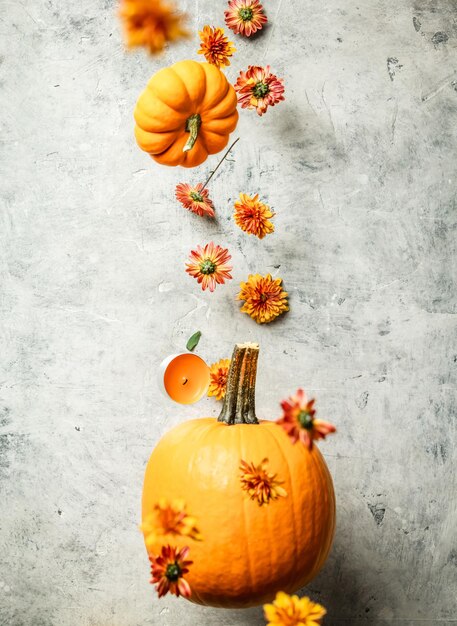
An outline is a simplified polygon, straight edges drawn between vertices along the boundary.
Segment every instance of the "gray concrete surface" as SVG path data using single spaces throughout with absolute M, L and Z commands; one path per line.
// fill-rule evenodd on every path
M 215 415 L 219 406 L 209 399 L 185 410 L 161 397 L 156 386 L 157 365 L 165 355 L 183 348 L 190 333 L 203 330 L 199 353 L 209 360 L 230 355 L 234 341 L 255 339 L 261 343 L 258 401 L 259 416 L 276 419 L 280 399 L 301 384 L 318 398 L 318 413 L 337 424 L 340 433 L 321 446 L 334 476 L 338 501 L 338 528 L 333 552 L 323 571 L 305 592 L 328 607 L 327 626 L 352 624 L 444 626 L 457 622 L 456 457 L 456 272 L 457 4 L 456 0 L 264 1 L 272 25 L 252 41 L 236 40 L 238 51 L 228 75 L 231 79 L 249 63 L 269 63 L 286 81 L 286 101 L 261 117 L 241 111 L 238 148 L 210 185 L 219 218 L 216 225 L 186 213 L 173 198 L 177 181 L 200 181 L 219 160 L 214 156 L 196 171 L 160 168 L 136 148 L 132 136 L 132 108 L 148 77 L 162 65 L 187 57 L 196 58 L 197 39 L 173 46 L 160 58 L 124 53 L 113 1 L 3 0 L 1 23 L 2 202 L 1 215 L 1 460 L 0 624 L 6 626 L 261 625 L 262 609 L 235 612 L 206 609 L 168 597 L 159 602 L 148 582 L 148 564 L 137 528 L 143 469 L 151 449 L 166 429 L 190 416 Z M 290 293 L 291 313 L 270 326 L 260 327 L 237 311 L 236 288 L 249 272 L 281 274 Z M 203 294 L 182 268 L 190 247 L 212 239 L 231 248 L 235 280 L 212 294 Z M 275 235 L 259 242 L 246 237 L 231 221 L 231 205 L 240 191 L 259 192 L 277 211 Z M 191 25 L 222 24 L 223 1 L 180 2 L 191 16 Z

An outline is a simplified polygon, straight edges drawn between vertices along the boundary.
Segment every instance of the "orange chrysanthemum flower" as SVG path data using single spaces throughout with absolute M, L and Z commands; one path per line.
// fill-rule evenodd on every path
M 253 197 L 246 194 L 240 193 L 240 199 L 235 202 L 235 208 L 234 219 L 237 225 L 245 232 L 257 236 L 260 240 L 268 234 L 274 232 L 274 225 L 269 221 L 275 214 L 270 207 L 259 200 L 258 193 Z
M 303 389 L 298 389 L 296 394 L 281 402 L 281 406 L 283 410 L 283 416 L 276 423 L 282 426 L 294 444 L 300 440 L 307 447 L 311 450 L 313 446 L 313 440 L 321 439 L 325 439 L 326 435 L 335 432 L 336 428 L 330 423 L 320 420 L 314 418 L 316 412 L 314 408 L 314 399 L 308 400 L 306 394 Z
M 204 188 L 203 183 L 199 183 L 194 186 L 186 183 L 180 183 L 176 186 L 175 195 L 178 201 L 188 210 L 200 216 L 204 216 L 215 217 L 214 206 L 213 202 L 209 197 L 208 189 Z
M 161 0 L 121 0 L 119 15 L 123 23 L 126 45 L 130 48 L 142 46 L 148 49 L 150 53 L 156 53 L 161 51 L 166 43 L 183 37 L 187 37 L 189 33 L 183 26 L 184 15 L 177 13 L 174 4 Z
M 228 3 L 230 9 L 224 12 L 226 24 L 235 34 L 239 34 L 249 36 L 262 29 L 263 25 L 268 21 L 263 9 L 263 7 L 259 0 L 230 0 Z
M 277 593 L 275 600 L 270 604 L 263 605 L 265 618 L 267 621 L 267 626 L 317 626 L 321 624 L 323 618 L 326 614 L 326 609 L 322 606 L 313 602 L 307 597 L 300 598 L 295 595 L 291 596 L 281 591 Z
M 215 289 L 217 284 L 223 284 L 227 280 L 232 278 L 230 272 L 233 268 L 226 263 L 232 258 L 227 250 L 211 242 L 202 247 L 198 245 L 196 250 L 191 251 L 190 258 L 190 262 L 186 264 L 186 272 L 196 279 L 201 286 L 203 290 L 209 289 L 212 293 Z
M 289 310 L 287 298 L 288 294 L 282 290 L 282 278 L 273 279 L 270 274 L 263 276 L 256 274 L 254 275 L 249 275 L 247 282 L 240 283 L 241 290 L 237 297 L 238 300 L 242 300 L 246 303 L 242 306 L 241 311 L 246 313 L 258 323 L 267 323 L 272 321 L 282 313 Z
M 185 536 L 195 540 L 201 540 L 202 538 L 195 518 L 189 515 L 186 511 L 186 505 L 184 500 L 174 500 L 170 502 L 163 498 L 155 505 L 152 512 L 141 526 L 141 529 L 144 535 L 146 546 L 151 547 L 159 538 L 166 535 L 181 536 Z
M 270 72 L 270 66 L 263 67 L 257 66 L 249 66 L 246 72 L 241 71 L 236 83 L 234 86 L 238 96 L 238 100 L 242 108 L 255 109 L 260 116 L 264 114 L 269 106 L 273 106 L 279 102 L 284 100 L 284 88 L 283 79 L 278 79 L 277 76 Z
M 240 466 L 241 476 L 240 478 L 242 487 L 247 492 L 251 500 L 256 500 L 260 506 L 267 504 L 272 500 L 287 496 L 286 490 L 281 486 L 283 482 L 276 479 L 276 474 L 267 473 L 268 458 L 264 458 L 258 466 L 253 463 L 248 463 L 242 459 Z
M 217 400 L 221 400 L 225 397 L 228 374 L 231 360 L 229 359 L 222 359 L 217 362 L 212 364 L 210 367 L 210 382 L 208 390 L 208 396 L 216 397 Z
M 151 555 L 149 558 L 151 563 L 151 573 L 152 575 L 151 584 L 156 584 L 159 598 L 165 595 L 169 592 L 174 595 L 189 598 L 191 594 L 190 586 L 183 576 L 189 571 L 188 566 L 194 562 L 186 560 L 189 550 L 188 546 L 183 548 L 177 553 L 177 548 L 168 545 L 162 547 L 161 554 L 158 556 Z
M 221 28 L 217 28 L 205 25 L 202 31 L 199 31 L 201 46 L 197 54 L 203 54 L 207 62 L 214 65 L 219 68 L 222 66 L 230 66 L 229 56 L 230 58 L 236 50 L 232 41 L 231 43 L 224 34 L 224 30 Z

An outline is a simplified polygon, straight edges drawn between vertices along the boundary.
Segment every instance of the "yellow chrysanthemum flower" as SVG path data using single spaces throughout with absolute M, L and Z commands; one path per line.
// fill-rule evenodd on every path
M 208 390 L 208 396 L 214 396 L 217 400 L 221 400 L 225 397 L 228 373 L 231 360 L 229 359 L 222 359 L 217 362 L 212 364 L 210 367 L 210 384 Z
M 287 491 L 282 487 L 283 481 L 278 480 L 276 474 L 269 473 L 267 469 L 269 461 L 266 457 L 257 465 L 241 460 L 240 468 L 241 474 L 240 478 L 242 487 L 248 494 L 251 500 L 257 501 L 260 506 L 267 504 L 272 500 L 287 496 Z
M 119 15 L 124 27 L 125 42 L 128 48 L 142 46 L 148 49 L 151 54 L 159 52 L 163 49 L 166 43 L 190 35 L 183 25 L 184 16 L 176 12 L 175 6 L 171 3 L 160 0 L 121 0 Z
M 181 536 L 185 536 L 195 540 L 201 540 L 202 538 L 195 518 L 189 515 L 186 511 L 186 505 L 184 500 L 174 500 L 170 502 L 163 498 L 161 498 L 140 528 L 144 535 L 146 545 L 149 549 L 159 538 L 168 535 Z
M 202 31 L 199 31 L 199 35 L 201 42 L 201 46 L 197 54 L 203 54 L 207 62 L 214 65 L 219 68 L 222 66 L 230 66 L 229 56 L 230 58 L 236 50 L 232 41 L 231 43 L 224 34 L 224 30 L 222 28 L 218 28 L 205 25 Z
M 270 207 L 259 200 L 258 194 L 252 197 L 247 194 L 240 193 L 240 198 L 235 203 L 235 208 L 234 219 L 237 225 L 246 233 L 255 235 L 260 239 L 264 238 L 266 235 L 274 232 L 274 225 L 270 220 L 275 214 Z
M 322 619 L 326 613 L 326 609 L 322 606 L 313 602 L 307 597 L 300 598 L 295 595 L 291 596 L 283 592 L 278 592 L 273 603 L 264 605 L 264 614 L 267 621 L 267 626 L 317 626 L 322 623 Z
M 240 284 L 241 290 L 236 299 L 246 302 L 240 310 L 246 313 L 258 323 L 267 323 L 272 321 L 282 313 L 289 310 L 287 297 L 288 295 L 282 288 L 282 278 L 273 279 L 270 274 L 263 276 L 258 274 L 254 275 L 249 275 L 248 280 Z

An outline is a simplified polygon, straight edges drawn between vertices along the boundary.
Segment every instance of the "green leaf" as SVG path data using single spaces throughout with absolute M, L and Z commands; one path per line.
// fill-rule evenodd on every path
M 192 351 L 193 351 L 198 344 L 201 337 L 201 331 L 197 331 L 191 336 L 187 342 L 186 346 L 187 350 Z

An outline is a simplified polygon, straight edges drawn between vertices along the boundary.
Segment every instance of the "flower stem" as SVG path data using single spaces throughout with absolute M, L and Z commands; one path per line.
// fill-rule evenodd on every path
M 244 344 L 237 344 L 234 349 L 228 375 L 226 393 L 221 412 L 217 421 L 224 422 L 229 425 L 234 424 L 259 424 L 255 412 L 255 387 L 257 364 L 259 349 L 258 344 L 252 343 L 246 343 Z
M 208 184 L 220 166 L 226 158 L 232 149 L 239 140 L 239 136 L 230 146 L 226 152 L 213 171 L 212 171 L 207 179 L 204 184 L 202 189 L 205 189 Z

